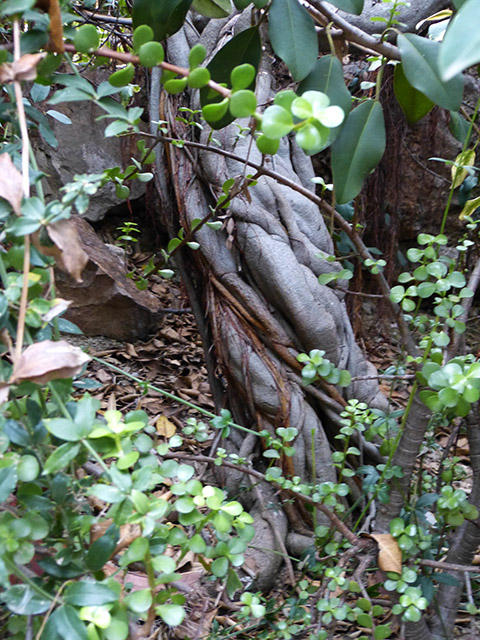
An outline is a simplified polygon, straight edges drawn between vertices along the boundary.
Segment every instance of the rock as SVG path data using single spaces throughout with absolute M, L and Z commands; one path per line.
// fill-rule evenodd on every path
M 131 156 L 138 158 L 138 151 L 136 147 L 136 137 L 104 137 L 104 131 L 110 120 L 96 120 L 100 116 L 105 115 L 104 111 L 90 101 L 62 103 L 54 106 L 54 110 L 71 119 L 71 124 L 65 124 L 53 118 L 49 118 L 49 123 L 58 141 L 58 147 L 54 149 L 40 140 L 36 145 L 36 155 L 39 167 L 46 175 L 43 184 L 47 201 L 62 197 L 61 187 L 72 180 L 75 174 L 101 174 L 106 169 L 118 166 L 123 170 L 131 163 Z M 113 183 L 108 183 L 90 198 L 90 205 L 85 215 L 86 219 L 95 222 L 103 219 L 109 210 L 126 208 L 125 202 L 116 196 Z M 130 201 L 144 196 L 146 186 L 138 180 L 132 180 L 127 184 L 131 190 Z
M 110 250 L 97 236 L 87 221 L 77 215 L 73 217 L 82 247 L 90 259 L 82 274 L 83 281 L 79 283 L 59 271 L 56 274 L 58 294 L 72 302 L 64 317 L 79 326 L 86 335 L 100 335 L 119 340 L 144 339 L 160 325 L 163 316 L 159 300 L 151 292 L 138 290 L 133 281 L 126 277 L 124 261 L 117 253 Z

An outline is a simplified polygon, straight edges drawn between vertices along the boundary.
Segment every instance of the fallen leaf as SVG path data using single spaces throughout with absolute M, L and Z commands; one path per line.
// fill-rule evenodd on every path
M 42 230 L 36 232 L 33 236 L 33 241 L 37 249 L 42 253 L 55 259 L 58 267 L 63 271 L 67 273 L 77 282 L 82 282 L 81 274 L 90 259 L 82 247 L 76 226 L 71 218 L 61 220 L 46 227 L 48 237 L 54 245 L 48 245 L 43 239 L 42 234 Z
M 156 429 L 158 434 L 164 437 L 169 438 L 173 436 L 176 432 L 176 427 L 166 416 L 162 415 L 157 419 L 156 424 Z
M 379 548 L 378 563 L 379 568 L 386 572 L 395 572 L 399 574 L 402 574 L 402 556 L 401 551 L 395 538 L 390 534 L 380 534 L 373 533 L 365 535 L 373 539 L 377 542 Z
M 19 383 L 26 380 L 39 384 L 44 384 L 52 380 L 72 377 L 81 371 L 85 363 L 91 358 L 79 348 L 71 345 L 66 341 L 62 340 L 57 342 L 46 340 L 29 345 L 23 352 L 14 366 L 10 380 L 10 384 Z
M 45 314 L 41 318 L 46 322 L 48 322 L 62 313 L 71 305 L 71 301 L 60 298 L 56 298 L 54 302 L 55 302 L 54 306 Z
M 15 81 L 28 81 L 35 80 L 37 76 L 36 65 L 47 55 L 46 51 L 41 53 L 31 54 L 26 54 L 20 57 L 20 59 L 10 63 L 4 63 L 0 65 L 0 83 L 9 83 Z
M 0 383 L 0 405 L 4 403 L 8 400 L 9 391 L 10 389 L 10 385 L 4 382 Z
M 15 166 L 9 154 L 7 153 L 0 154 L 0 196 L 9 202 L 17 215 L 21 215 L 21 203 L 23 195 L 22 180 L 22 175 Z

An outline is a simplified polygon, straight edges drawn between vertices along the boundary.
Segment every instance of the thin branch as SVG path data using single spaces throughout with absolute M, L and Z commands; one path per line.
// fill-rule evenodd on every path
M 331 523 L 351 544 L 356 545 L 360 544 L 360 539 L 345 525 L 339 517 L 324 505 L 313 500 L 309 497 L 289 489 L 284 489 L 281 485 L 274 481 L 269 481 L 264 474 L 253 469 L 249 468 L 223 460 L 221 466 L 239 471 L 265 482 L 280 489 L 292 497 L 316 508 L 327 516 Z M 187 453 L 177 452 L 171 452 L 163 456 L 164 458 L 185 460 L 195 462 L 195 461 L 210 464 L 215 464 L 216 458 L 200 455 L 192 455 Z
M 465 565 L 454 563 L 424 559 L 418 561 L 419 565 L 435 568 L 441 569 L 449 571 L 459 571 L 463 572 L 476 573 L 480 574 L 480 566 L 469 565 Z
M 16 102 L 17 113 L 21 135 L 22 147 L 21 155 L 22 159 L 22 188 L 24 198 L 29 198 L 30 194 L 29 165 L 29 137 L 26 116 L 24 108 L 22 90 L 20 82 L 16 79 L 13 83 Z M 26 235 L 24 241 L 23 279 L 18 318 L 14 362 L 18 360 L 21 354 L 23 345 L 25 322 L 28 300 L 28 293 L 30 265 L 30 236 Z M 21 55 L 20 42 L 20 26 L 17 18 L 13 23 L 14 53 L 14 60 L 18 61 Z
M 355 43 L 372 50 L 392 60 L 400 60 L 401 58 L 399 50 L 396 46 L 378 39 L 368 34 L 357 27 L 353 26 L 347 21 L 327 6 L 325 2 L 314 0 L 308 0 L 308 4 L 312 6 L 343 31 L 344 37 L 351 42 Z
M 113 50 L 106 47 L 100 47 L 90 55 L 104 57 L 111 59 L 118 60 L 125 63 L 131 63 L 136 65 L 140 65 L 140 61 L 139 57 L 132 54 Z M 163 62 L 157 65 L 157 66 L 163 69 L 174 73 L 183 77 L 188 77 L 190 70 L 167 62 Z M 210 79 L 208 86 L 222 96 L 228 98 L 231 96 L 231 91 L 217 83 L 211 80 Z M 74 45 L 66 43 L 64 46 L 66 52 L 77 53 L 77 49 Z

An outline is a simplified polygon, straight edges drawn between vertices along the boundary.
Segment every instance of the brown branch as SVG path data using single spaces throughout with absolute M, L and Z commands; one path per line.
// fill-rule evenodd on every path
M 117 60 L 126 63 L 131 63 L 136 65 L 140 65 L 139 57 L 129 53 L 117 51 L 105 47 L 101 47 L 93 51 L 91 55 Z M 156 65 L 163 69 L 174 73 L 183 77 L 188 77 L 190 70 L 167 62 L 163 62 Z M 231 96 L 231 91 L 217 83 L 211 80 L 210 79 L 208 86 L 222 96 L 227 98 Z M 71 44 L 65 44 L 64 47 L 66 52 L 77 53 L 77 50 L 75 46 Z
M 331 22 L 343 31 L 344 37 L 351 42 L 372 50 L 391 60 L 401 60 L 399 49 L 396 46 L 378 39 L 368 34 L 357 27 L 354 26 L 331 9 L 326 6 L 325 2 L 314 0 L 308 0 L 308 3 L 327 18 Z
M 454 563 L 424 559 L 418 561 L 419 565 L 435 568 L 441 569 L 449 571 L 456 571 L 465 572 L 476 573 L 480 574 L 480 566 L 469 565 L 465 565 Z

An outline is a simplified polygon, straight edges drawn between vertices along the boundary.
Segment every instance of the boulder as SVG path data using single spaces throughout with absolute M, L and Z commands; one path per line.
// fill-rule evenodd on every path
M 78 325 L 87 336 L 100 335 L 119 340 L 127 340 L 144 339 L 158 328 L 163 318 L 160 302 L 151 292 L 139 290 L 131 279 L 127 278 L 124 260 L 115 249 L 111 249 L 99 239 L 90 224 L 79 216 L 73 216 L 73 220 L 78 234 L 81 246 L 90 259 L 82 273 L 82 281 L 78 282 L 58 270 L 56 277 L 58 293 L 64 298 L 72 302 L 64 317 Z

